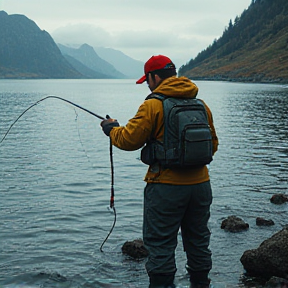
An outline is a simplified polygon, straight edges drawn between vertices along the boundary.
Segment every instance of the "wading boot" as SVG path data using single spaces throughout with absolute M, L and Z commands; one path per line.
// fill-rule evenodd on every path
M 190 276 L 190 288 L 210 288 L 210 284 L 211 280 L 208 278 L 209 270 L 201 271 L 192 271 L 190 267 L 187 265 L 186 264 L 186 268 Z
M 148 276 L 150 280 L 149 288 L 176 288 L 176 286 L 174 284 L 174 274 L 152 274 Z
M 190 284 L 189 288 L 210 288 L 210 281 L 209 279 L 209 283 L 201 283 L 193 282 L 193 281 L 191 282 L 190 280 Z

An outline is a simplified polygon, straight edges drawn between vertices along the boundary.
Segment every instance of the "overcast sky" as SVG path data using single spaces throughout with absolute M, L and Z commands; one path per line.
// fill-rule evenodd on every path
M 92 46 L 99 46 L 112 48 L 120 51 L 133 58 L 144 62 L 153 55 L 163 54 L 168 56 L 174 61 L 178 68 L 196 56 L 216 39 L 221 36 L 230 19 L 234 22 L 235 16 L 240 16 L 243 11 L 249 7 L 251 0 L 149 0 L 142 1 L 135 0 L 0 0 L 0 10 L 4 10 L 9 14 L 23 14 L 35 22 L 43 30 L 47 30 L 57 43 L 79 45 L 86 43 Z

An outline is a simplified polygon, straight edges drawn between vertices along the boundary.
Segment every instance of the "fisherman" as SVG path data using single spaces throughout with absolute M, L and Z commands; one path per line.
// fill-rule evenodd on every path
M 212 267 L 211 252 L 209 248 L 210 236 L 210 231 L 207 226 L 210 215 L 210 206 L 212 202 L 212 193 L 207 165 L 195 167 L 175 168 L 162 167 L 161 163 L 152 161 L 144 180 L 147 182 L 144 193 L 143 242 L 149 253 L 146 268 L 149 278 L 149 288 L 164 287 L 175 287 L 174 280 L 176 271 L 175 254 L 177 243 L 177 238 L 180 228 L 184 248 L 187 258 L 186 268 L 190 276 L 190 288 L 206 288 L 210 286 L 209 272 Z M 162 101 L 158 99 L 147 97 L 138 110 L 135 116 L 129 120 L 126 126 L 120 126 L 117 120 L 111 118 L 100 122 L 105 135 L 110 136 L 113 145 L 123 150 L 130 151 L 139 149 L 153 139 L 157 141 L 163 141 L 164 129 L 164 117 Z M 168 57 L 161 55 L 150 57 L 144 66 L 144 74 L 136 83 L 141 84 L 146 81 L 152 93 L 177 98 L 196 98 L 198 87 L 186 77 L 177 77 L 175 65 Z M 217 151 L 218 143 L 211 112 L 208 106 L 203 102 L 206 110 L 212 137 L 212 154 Z

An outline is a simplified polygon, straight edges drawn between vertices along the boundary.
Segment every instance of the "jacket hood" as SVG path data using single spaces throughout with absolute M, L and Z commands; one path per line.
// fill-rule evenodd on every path
M 163 94 L 167 96 L 178 98 L 194 98 L 196 97 L 198 92 L 198 88 L 192 81 L 185 77 L 178 77 L 174 76 L 163 80 L 157 88 L 153 90 L 153 93 L 158 93 Z

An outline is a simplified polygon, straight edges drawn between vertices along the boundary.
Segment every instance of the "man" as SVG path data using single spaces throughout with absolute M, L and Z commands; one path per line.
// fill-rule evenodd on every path
M 210 232 L 207 226 L 210 215 L 210 206 L 212 202 L 212 195 L 208 171 L 206 165 L 200 167 L 172 169 L 162 167 L 157 161 L 149 166 L 145 179 L 147 183 L 144 193 L 144 206 L 143 239 L 145 246 L 149 250 L 149 255 L 146 267 L 150 282 L 149 288 L 160 287 L 174 287 L 174 277 L 176 272 L 175 251 L 177 244 L 177 237 L 180 227 L 184 247 L 187 257 L 187 263 L 186 268 L 190 275 L 191 288 L 208 288 L 210 282 L 208 275 L 212 267 L 211 254 L 209 248 Z M 110 136 L 113 145 L 126 151 L 137 150 L 152 139 L 162 141 L 164 133 L 163 106 L 161 100 L 147 97 L 140 107 L 136 115 L 128 121 L 126 126 L 119 127 L 119 123 L 113 119 L 103 120 L 101 125 L 105 134 Z M 195 98 L 198 92 L 197 86 L 186 77 L 177 77 L 175 65 L 167 56 L 159 55 L 150 58 L 145 64 L 144 69 L 145 75 L 135 83 L 140 84 L 146 81 L 150 90 L 154 93 L 158 93 L 167 97 L 184 98 Z M 212 135 L 213 154 L 217 151 L 218 141 L 214 127 L 211 112 L 204 102 Z

